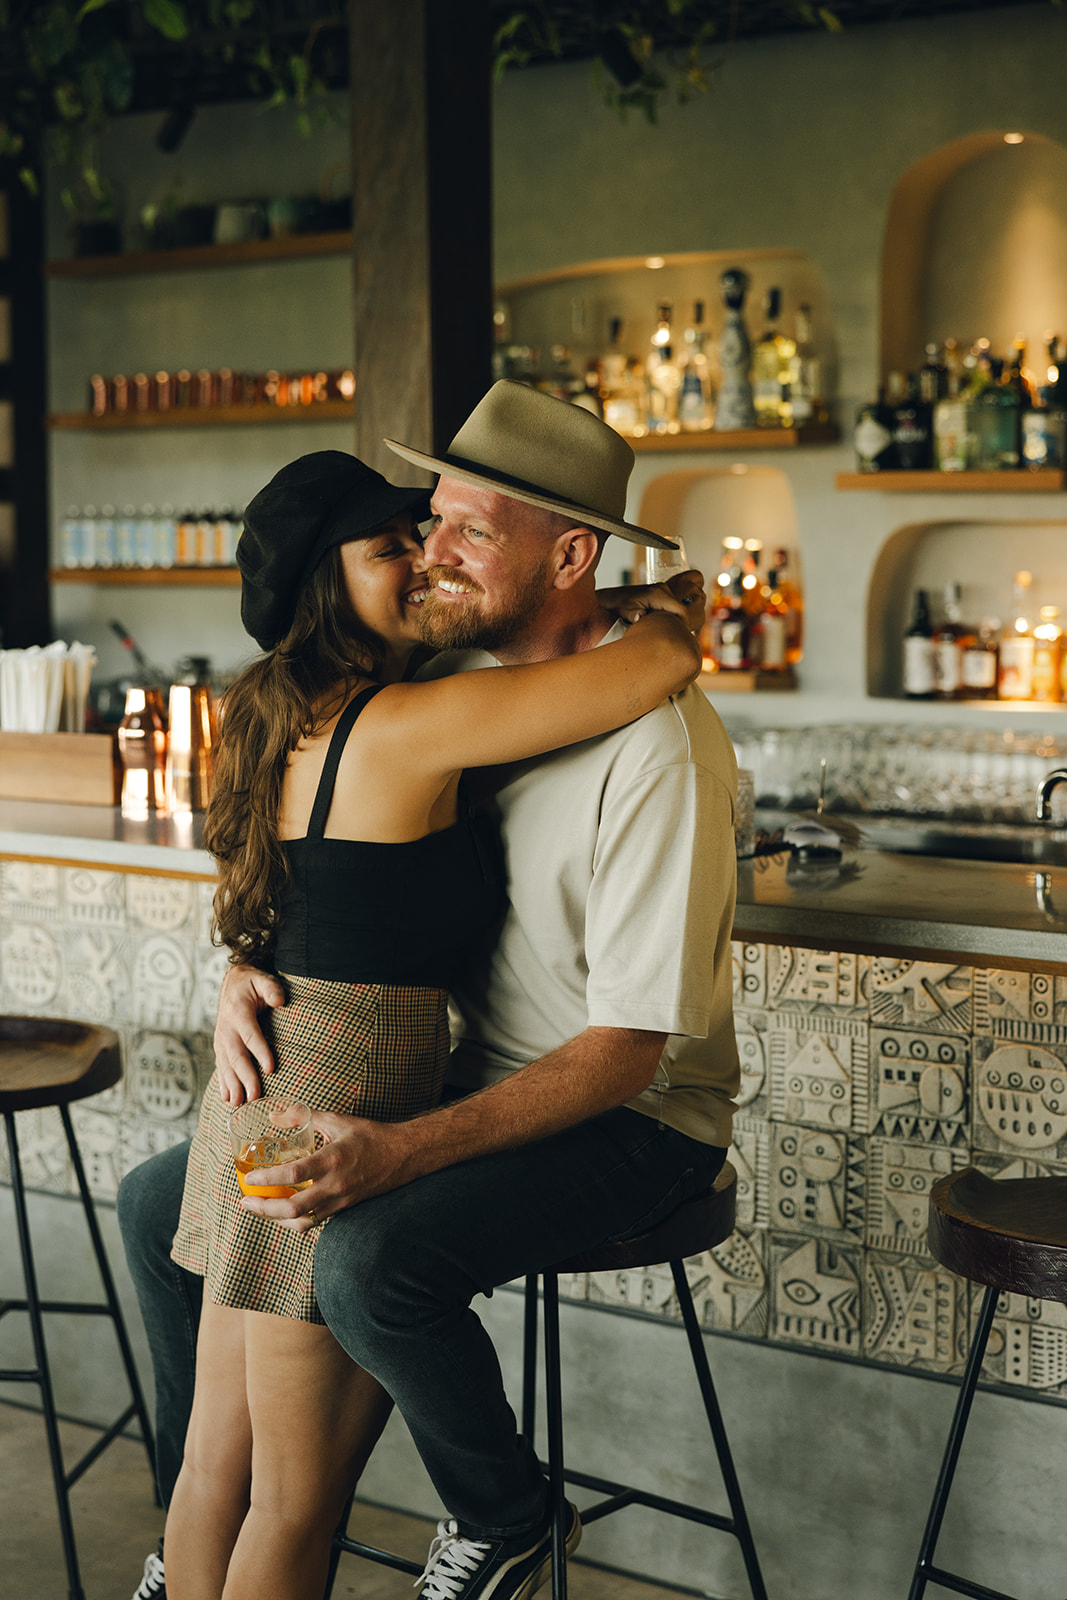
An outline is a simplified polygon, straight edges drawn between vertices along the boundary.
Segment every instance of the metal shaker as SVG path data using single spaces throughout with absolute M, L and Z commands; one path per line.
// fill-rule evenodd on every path
M 210 797 L 214 754 L 217 743 L 216 701 L 208 683 L 174 684 L 169 691 L 169 734 L 166 767 L 166 791 L 169 809 L 172 814 L 205 811 Z

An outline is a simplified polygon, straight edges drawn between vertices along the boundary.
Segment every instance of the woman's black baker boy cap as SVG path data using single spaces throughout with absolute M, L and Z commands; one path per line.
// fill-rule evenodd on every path
M 408 511 L 416 523 L 428 517 L 430 489 L 396 487 L 354 456 L 337 450 L 310 453 L 285 466 L 248 504 L 235 556 L 242 576 L 241 617 L 245 629 L 265 651 L 276 647 L 292 625 L 298 596 L 326 553 L 333 547 L 370 534 L 377 527 Z

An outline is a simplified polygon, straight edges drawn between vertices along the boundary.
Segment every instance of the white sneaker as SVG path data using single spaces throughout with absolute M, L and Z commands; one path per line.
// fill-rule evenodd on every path
M 142 1580 L 135 1592 L 131 1600 L 165 1600 L 166 1594 L 163 1561 L 160 1554 L 153 1552 L 146 1558 Z

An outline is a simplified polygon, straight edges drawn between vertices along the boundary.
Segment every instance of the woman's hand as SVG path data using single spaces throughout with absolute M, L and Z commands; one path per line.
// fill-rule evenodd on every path
M 681 618 L 691 632 L 698 633 L 704 624 L 706 604 L 703 575 L 696 569 L 673 575 L 666 583 L 623 586 L 597 590 L 597 601 L 603 609 L 616 614 L 628 622 L 633 622 L 652 611 L 665 611 Z

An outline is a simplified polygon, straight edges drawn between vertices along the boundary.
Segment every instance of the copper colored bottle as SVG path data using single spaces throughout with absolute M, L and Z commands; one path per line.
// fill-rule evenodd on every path
M 127 690 L 124 716 L 118 728 L 119 751 L 123 770 L 121 805 L 123 817 L 142 820 L 167 811 L 165 775 L 167 748 L 167 722 L 161 690 L 153 687 L 132 687 Z

